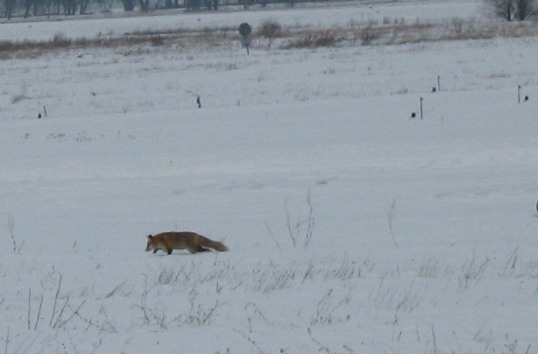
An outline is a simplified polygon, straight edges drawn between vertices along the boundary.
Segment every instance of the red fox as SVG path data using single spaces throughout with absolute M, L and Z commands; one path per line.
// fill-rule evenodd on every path
M 222 242 L 214 241 L 206 237 L 193 232 L 164 232 L 154 235 L 148 235 L 147 246 L 145 252 L 153 250 L 153 254 L 160 250 L 165 251 L 170 255 L 173 249 L 186 249 L 191 253 L 203 252 L 207 251 L 211 248 L 217 251 L 228 251 L 229 249 Z

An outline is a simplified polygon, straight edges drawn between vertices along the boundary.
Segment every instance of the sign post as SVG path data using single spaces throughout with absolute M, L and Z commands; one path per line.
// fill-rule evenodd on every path
M 249 49 L 250 45 L 252 42 L 250 35 L 252 31 L 252 30 L 251 26 L 247 23 L 242 23 L 239 27 L 239 34 L 241 35 L 242 39 L 241 38 L 241 43 L 243 47 L 246 47 L 247 51 L 247 55 L 249 55 Z

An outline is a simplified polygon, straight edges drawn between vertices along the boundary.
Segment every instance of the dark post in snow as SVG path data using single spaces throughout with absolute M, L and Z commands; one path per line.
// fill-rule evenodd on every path
M 247 23 L 242 23 L 239 27 L 239 34 L 241 35 L 242 39 L 241 38 L 241 43 L 243 47 L 246 47 L 247 51 L 247 55 L 249 55 L 249 47 L 252 41 L 250 35 L 252 31 L 252 30 L 251 26 Z
M 521 103 L 521 92 L 522 88 L 521 85 L 518 85 L 518 103 Z M 525 95 L 523 99 L 523 102 L 527 102 L 529 100 L 529 96 L 527 95 Z
M 424 98 L 420 97 L 420 118 L 423 119 L 423 99 Z
M 40 119 L 43 117 L 47 118 L 45 117 L 47 117 L 47 113 L 46 106 L 43 106 L 43 115 L 40 111 L 38 114 L 37 118 Z
M 433 93 L 440 92 L 441 90 L 440 80 L 440 76 L 437 76 L 437 87 L 432 87 L 432 91 Z
M 521 103 L 521 92 L 522 88 L 519 84 L 518 86 L 518 103 Z M 526 94 L 523 98 L 523 102 L 527 102 L 529 100 L 529 96 L 527 95 Z

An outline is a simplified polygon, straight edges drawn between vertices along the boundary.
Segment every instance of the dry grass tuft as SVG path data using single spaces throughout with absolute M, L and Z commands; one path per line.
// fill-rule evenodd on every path
M 270 20 L 265 20 L 260 26 L 256 32 L 256 35 L 264 38 L 269 39 L 277 38 L 285 34 L 282 31 L 282 27 L 278 22 Z
M 335 46 L 339 42 L 343 40 L 343 38 L 339 38 L 333 31 L 324 30 L 324 31 L 305 33 L 299 38 L 290 40 L 280 48 L 287 49 L 291 49 L 298 48 L 298 49 L 309 48 L 328 47 Z

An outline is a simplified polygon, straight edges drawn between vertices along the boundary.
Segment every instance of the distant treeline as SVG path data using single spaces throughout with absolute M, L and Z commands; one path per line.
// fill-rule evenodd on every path
M 204 11 L 202 10 L 214 11 L 218 10 L 220 6 L 238 6 L 246 8 L 253 6 L 266 6 L 272 4 L 284 4 L 292 6 L 300 2 L 317 2 L 320 0 L 150 0 L 34 0 L 0 0 L 0 17 L 10 19 L 14 17 L 22 17 L 26 18 L 38 16 L 62 16 L 85 15 L 96 13 L 104 13 L 119 9 L 127 12 L 138 11 L 142 12 L 159 9 L 177 9 L 182 8 L 188 11 Z M 398 0 L 376 0 L 382 2 L 394 2 Z M 355 0 L 358 2 L 365 2 L 365 0 Z

